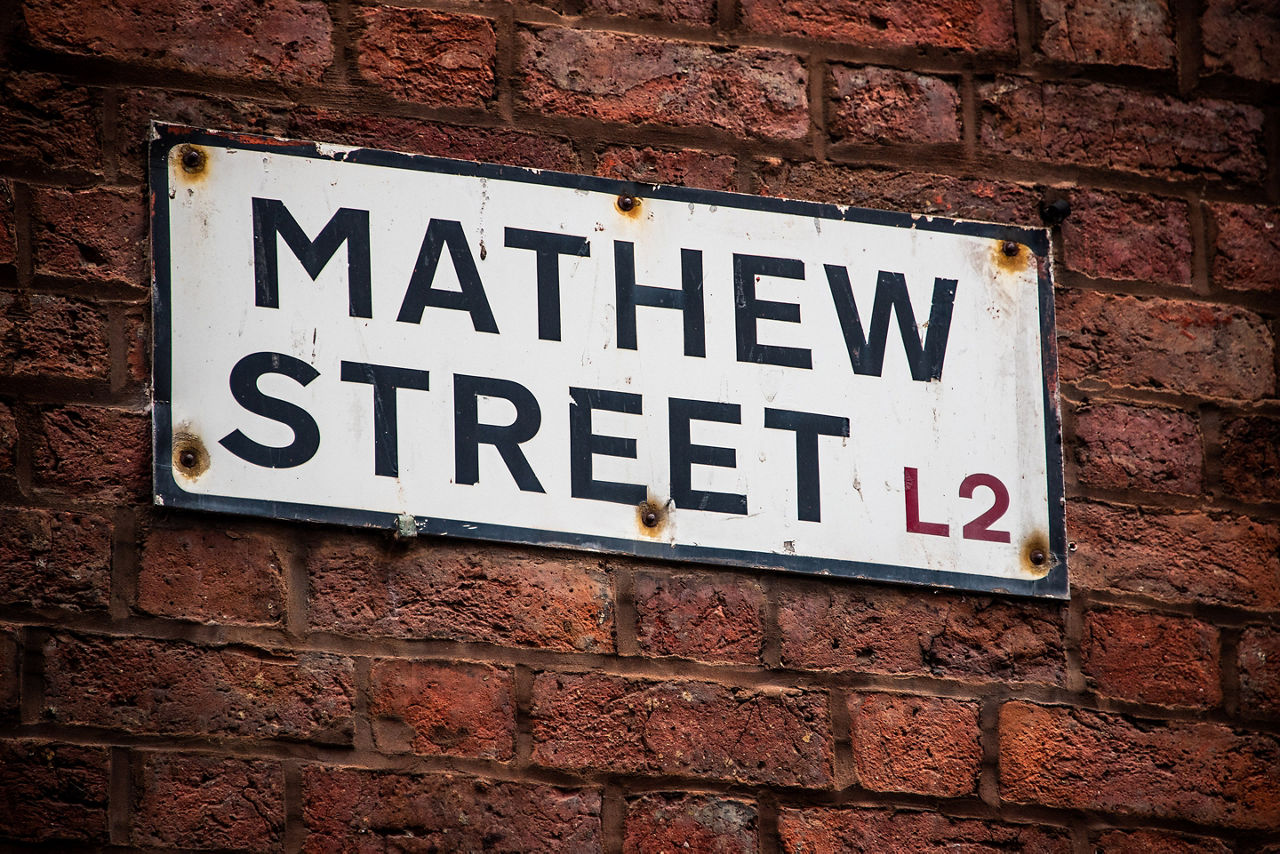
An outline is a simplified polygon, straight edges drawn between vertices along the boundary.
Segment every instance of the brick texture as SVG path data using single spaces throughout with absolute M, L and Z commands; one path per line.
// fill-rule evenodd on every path
M 1192 240 L 1186 203 L 1180 200 L 1096 191 L 1079 191 L 1071 194 L 1072 213 L 1062 225 L 1064 258 L 1068 268 L 1093 277 L 1185 284 L 1191 283 Z M 1131 251 L 1137 242 L 1144 246 L 1143 252 Z
M 1280 209 L 1257 206 L 1228 204 L 1216 204 L 1209 207 L 1217 236 L 1212 265 L 1212 277 L 1215 285 L 1230 290 L 1255 290 L 1267 292 L 1280 291 Z
M 902 810 L 813 807 L 804 809 L 786 809 L 780 812 L 779 826 L 782 849 L 787 854 L 874 854 L 886 851 L 917 851 L 924 852 L 1017 850 L 1026 854 L 1068 854 L 1073 850 L 1069 833 L 1061 829 L 953 818 L 935 814 Z
M 117 282 L 140 287 L 148 286 L 146 257 L 147 215 L 143 194 L 133 188 L 103 188 L 68 191 L 41 187 L 33 194 L 34 244 L 35 268 L 37 273 L 86 279 L 98 282 Z
M 976 790 L 982 754 L 979 742 L 979 710 L 975 702 L 884 694 L 851 695 L 848 706 L 854 762 L 860 786 L 877 791 L 892 791 L 949 797 L 973 794 Z
M 1275 82 L 1280 80 L 1280 12 L 1274 4 L 1263 1 L 1241 3 L 1230 0 L 1207 0 L 1201 20 L 1201 27 L 1204 44 L 1204 63 L 1206 71 L 1232 74 L 1251 79 Z
M 110 368 L 109 318 L 103 307 L 87 300 L 44 294 L 19 295 L 0 293 L 0 371 L 16 376 L 58 376 L 86 380 L 100 380 L 107 378 Z
M 376 7 L 360 11 L 364 29 L 358 44 L 360 73 L 369 81 L 397 99 L 454 106 L 482 104 L 493 96 L 496 37 L 493 24 L 489 19 L 471 15 L 454 15 L 419 9 Z
M 959 95 L 954 85 L 944 79 L 872 66 L 862 67 L 834 65 L 832 69 L 831 95 L 834 107 L 829 129 L 837 140 L 876 143 L 947 143 L 960 141 Z
M 40 414 L 37 433 L 33 438 L 32 466 L 35 483 L 40 486 L 72 493 L 81 498 L 97 498 L 105 501 L 141 498 L 149 493 L 149 470 L 151 459 L 149 418 L 143 413 L 88 406 L 47 407 Z
M 1185 820 L 1199 823 L 1259 828 L 1275 827 L 1280 818 L 1280 746 L 1272 735 L 1236 733 L 1223 725 L 1207 723 L 1139 724 L 1119 716 L 1061 707 L 1045 707 L 1015 702 L 1004 705 L 1000 717 L 1000 784 L 1002 796 L 1015 802 Z
M 313 765 L 304 768 L 302 790 L 307 837 L 303 850 L 309 854 L 339 850 L 370 851 L 459 851 L 546 852 L 599 850 L 601 842 L 600 812 L 601 800 L 599 791 L 492 781 L 447 774 L 423 776 L 326 768 Z
M 938 47 L 974 51 L 1009 51 L 1013 49 L 1014 27 L 1012 9 L 1008 4 L 989 0 L 953 0 L 944 4 L 911 0 L 890 3 L 885 0 L 869 3 L 841 0 L 826 3 L 815 0 L 743 0 L 741 13 L 744 25 L 758 32 L 798 35 L 851 44 L 898 47 Z
M 1115 489 L 1137 489 L 1198 495 L 1202 490 L 1203 448 L 1196 418 L 1188 413 L 1168 409 L 1117 404 L 1099 404 L 1077 408 L 1075 412 L 1075 443 L 1073 455 L 1081 483 Z
M 1280 715 L 1280 632 L 1271 626 L 1252 626 L 1242 631 L 1238 644 L 1237 672 L 1239 683 L 1241 710 L 1249 717 L 1274 719 Z
M 0 837 L 26 842 L 70 842 L 105 843 L 107 839 L 107 807 L 109 751 L 101 747 L 84 747 L 29 740 L 0 740 L 0 831 Z
M 610 146 L 598 154 L 595 173 L 604 177 L 648 183 L 663 183 L 729 191 L 736 190 L 736 175 L 737 161 L 735 157 L 691 150 L 665 150 L 648 147 L 636 148 L 621 146 Z
M 0 123 L 7 129 L 0 142 L 0 158 L 50 170 L 100 170 L 102 159 L 99 127 L 101 123 L 100 94 L 84 86 L 69 85 L 67 81 L 50 74 L 20 71 L 0 77 Z
M 514 749 L 515 725 L 512 675 L 510 671 L 486 666 L 410 661 L 380 661 L 373 666 L 370 677 L 369 711 L 376 748 L 387 753 L 411 752 L 424 755 L 458 755 L 505 760 L 511 758 Z
M 1119 831 L 1109 831 L 1097 837 L 1091 848 L 1100 854 L 1144 854 L 1148 852 L 1158 851 L 1170 854 L 1231 854 L 1231 849 L 1220 840 L 1202 837 L 1194 837 L 1144 830 L 1131 832 Z
M 15 213 L 12 184 L 9 180 L 0 180 L 0 264 L 11 264 L 16 260 L 17 254 Z
M 777 785 L 830 786 L 832 779 L 833 746 L 825 693 L 792 690 L 752 691 L 693 681 L 648 682 L 594 674 L 541 674 L 535 676 L 531 712 L 534 762 L 562 768 L 595 768 L 643 774 L 678 774 Z
M 104 610 L 109 603 L 112 529 L 109 520 L 97 515 L 34 509 L 0 508 L 0 604 L 7 606 L 85 610 Z
M 137 586 L 137 608 L 144 613 L 207 622 L 253 625 L 278 625 L 283 621 L 285 606 L 284 573 L 289 547 L 262 533 L 185 527 L 153 529 L 148 535 L 143 550 Z
M 1241 417 L 1226 420 L 1221 426 L 1221 488 L 1226 495 L 1246 501 L 1261 502 L 1280 502 L 1280 419 L 1264 417 Z
M 1136 65 L 1151 68 L 1170 68 L 1174 58 L 1173 19 L 1167 0 L 1124 0 L 1120 2 L 1102 2 L 1098 0 L 1044 0 L 1039 6 L 1042 33 L 1039 46 L 1046 56 L 1061 61 L 1096 64 Z
M 765 592 L 758 583 L 730 575 L 637 573 L 634 580 L 638 643 L 643 653 L 653 655 L 675 655 L 709 661 L 758 663 L 764 640 Z
M 710 854 L 755 854 L 758 850 L 757 810 L 750 803 L 735 799 L 711 796 L 652 794 L 630 800 L 627 805 L 623 854 L 656 854 L 683 850 L 703 852 Z
M 17 458 L 18 427 L 13 408 L 3 401 L 0 401 L 0 477 L 14 476 Z
M 1219 677 L 1220 639 L 1216 629 L 1198 620 L 1146 613 L 1124 609 L 1109 609 L 1087 613 L 1085 618 L 1081 648 L 1082 669 L 1091 688 L 1104 695 L 1130 701 L 1174 706 L 1211 707 L 1220 703 L 1222 698 Z
M 145 758 L 135 781 L 135 813 L 131 839 L 135 845 L 230 849 L 260 851 L 279 850 L 283 839 L 284 813 L 284 774 L 279 762 L 245 760 L 206 756 L 156 755 Z
M 9 627 L 0 627 L 0 721 L 7 721 L 17 715 L 20 698 L 20 649 L 17 631 Z

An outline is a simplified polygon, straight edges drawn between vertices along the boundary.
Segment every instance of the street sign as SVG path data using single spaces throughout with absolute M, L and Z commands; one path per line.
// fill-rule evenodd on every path
M 1046 231 L 675 187 L 156 125 L 151 150 L 154 293 L 155 501 L 169 506 L 683 560 L 1051 597 L 1067 596 L 1052 291 Z

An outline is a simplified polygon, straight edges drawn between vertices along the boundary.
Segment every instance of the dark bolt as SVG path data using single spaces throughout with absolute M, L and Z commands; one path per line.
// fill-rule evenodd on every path
M 181 155 L 181 162 L 184 170 L 190 173 L 198 172 L 203 169 L 205 161 L 205 155 L 198 148 L 188 146 L 184 149 Z
M 642 514 L 642 521 L 646 527 L 656 527 L 658 523 L 658 514 L 653 508 L 646 508 Z
M 1041 550 L 1037 549 L 1032 551 L 1028 557 L 1033 565 L 1039 566 L 1044 564 L 1046 559 L 1045 553 Z
M 1002 248 L 1003 254 L 1008 257 L 1016 257 L 1019 253 L 1019 247 L 1017 243 L 1013 241 L 1004 241 Z
M 1071 210 L 1069 202 L 1065 199 L 1058 199 L 1051 201 L 1044 201 L 1040 203 L 1039 210 L 1044 225 L 1052 227 L 1060 224 L 1070 215 Z
M 618 197 L 617 202 L 619 209 L 625 212 L 630 211 L 636 207 L 638 201 L 635 197 L 628 195 L 623 195 Z
M 179 462 L 181 467 L 186 468 L 190 468 L 194 467 L 197 461 L 197 456 L 194 450 L 188 449 L 183 449 L 179 455 Z

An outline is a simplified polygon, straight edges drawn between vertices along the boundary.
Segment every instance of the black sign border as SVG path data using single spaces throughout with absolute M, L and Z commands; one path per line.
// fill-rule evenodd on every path
M 317 505 L 195 494 L 183 490 L 174 479 L 172 467 L 169 188 L 169 157 L 172 149 L 182 144 L 239 149 L 470 177 L 484 178 L 707 205 L 1015 241 L 1028 246 L 1037 258 L 1043 373 L 1043 396 L 1049 520 L 1048 574 L 1033 581 L 906 566 L 592 536 L 537 529 L 415 516 L 418 534 L 613 553 L 653 559 L 774 570 L 812 575 L 904 583 L 919 586 L 1052 599 L 1069 599 L 1064 488 L 1053 291 L 1048 230 L 794 200 L 620 180 L 363 148 L 351 148 L 153 122 L 149 158 L 153 317 L 153 486 L 156 505 L 286 520 L 396 530 L 399 515 Z

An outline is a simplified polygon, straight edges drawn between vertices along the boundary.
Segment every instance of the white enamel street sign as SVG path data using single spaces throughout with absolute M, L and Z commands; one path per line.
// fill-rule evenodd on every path
M 1067 595 L 1051 284 L 1044 231 L 554 173 L 155 125 L 151 154 L 155 335 L 155 497 L 168 506 L 675 559 L 1050 597 Z

